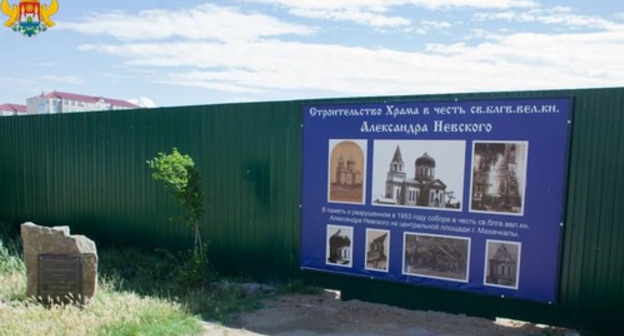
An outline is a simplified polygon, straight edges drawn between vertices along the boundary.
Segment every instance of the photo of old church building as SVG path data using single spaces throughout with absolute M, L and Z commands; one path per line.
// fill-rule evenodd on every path
M 327 264 L 347 267 L 351 267 L 352 263 L 352 251 L 353 229 L 352 227 L 345 226 L 327 225 L 327 247 L 326 251 L 327 255 Z
M 404 171 L 404 163 L 399 145 L 397 146 L 387 175 L 385 198 L 393 200 L 395 204 L 399 205 L 444 208 L 446 204 L 445 194 L 447 185 L 435 176 L 436 161 L 425 152 L 415 160 L 415 175 L 409 179 Z
M 330 153 L 328 175 L 329 180 L 328 191 L 328 201 L 333 202 L 364 204 L 365 178 L 365 169 L 366 161 L 365 156 L 366 142 L 361 140 L 330 140 Z
M 366 252 L 366 269 L 380 271 L 388 271 L 389 240 L 390 231 L 386 230 L 367 229 L 366 234 L 367 247 Z
M 476 212 L 483 212 L 513 214 L 523 215 L 527 159 L 528 142 L 475 142 L 473 149 L 473 166 L 471 200 L 470 210 Z
M 499 287 L 518 288 L 518 278 L 519 274 L 518 270 L 520 255 L 520 243 L 488 240 L 487 243 L 485 284 Z
M 460 211 L 463 191 L 465 152 L 465 142 L 449 140 L 438 141 L 428 140 L 404 140 L 400 141 L 384 140 L 374 141 L 373 194 L 372 205 L 429 208 Z
M 356 186 L 362 184 L 362 172 L 358 169 L 355 168 L 356 162 L 351 156 L 349 159 L 345 160 L 343 155 L 340 155 L 338 163 L 335 169 L 335 184 L 347 186 Z

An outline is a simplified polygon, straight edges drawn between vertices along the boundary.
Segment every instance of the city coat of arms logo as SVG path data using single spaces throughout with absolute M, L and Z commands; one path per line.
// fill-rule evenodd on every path
M 8 20 L 3 24 L 7 27 L 28 37 L 33 37 L 39 33 L 47 30 L 55 25 L 51 18 L 58 10 L 59 6 L 57 0 L 52 0 L 49 5 L 39 3 L 39 0 L 20 0 L 18 4 L 11 5 L 7 0 L 2 0 L 1 7 L 2 13 L 8 16 Z

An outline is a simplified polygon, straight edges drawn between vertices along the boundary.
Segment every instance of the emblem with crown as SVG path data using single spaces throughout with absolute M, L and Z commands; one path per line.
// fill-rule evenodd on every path
M 20 0 L 19 4 L 12 5 L 6 0 L 2 0 L 1 7 L 2 13 L 8 16 L 8 20 L 3 24 L 7 27 L 28 37 L 33 37 L 39 33 L 47 30 L 55 25 L 51 18 L 58 10 L 59 6 L 57 0 L 52 0 L 49 5 L 44 4 L 40 4 L 39 0 Z

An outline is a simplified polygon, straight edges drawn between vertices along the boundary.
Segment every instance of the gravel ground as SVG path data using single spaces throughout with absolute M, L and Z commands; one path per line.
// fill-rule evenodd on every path
M 380 335 L 395 336 L 401 335 L 420 336 L 487 336 L 544 335 L 578 336 L 576 331 L 536 325 L 519 321 L 503 320 L 492 321 L 487 319 L 429 311 L 413 311 L 385 305 L 369 303 L 356 300 L 341 301 L 337 292 L 327 291 L 321 295 L 289 295 L 273 300 L 266 301 L 264 309 L 240 316 L 226 326 L 206 323 L 206 335 L 220 336 L 271 335 L 288 336 L 292 335 L 305 336 L 327 335 L 332 336 L 376 336 Z

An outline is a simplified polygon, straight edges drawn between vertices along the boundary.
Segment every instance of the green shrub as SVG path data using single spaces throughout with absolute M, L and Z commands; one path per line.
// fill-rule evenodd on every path
M 199 228 L 199 223 L 204 212 L 203 195 L 201 188 L 201 178 L 193 160 L 189 155 L 179 153 L 178 148 L 173 148 L 170 154 L 159 152 L 155 158 L 147 161 L 148 167 L 153 170 L 152 177 L 154 180 L 163 182 L 166 188 L 181 207 L 185 209 L 187 213 L 182 222 L 195 229 L 195 253 L 199 254 L 201 260 L 203 260 L 203 245 Z

